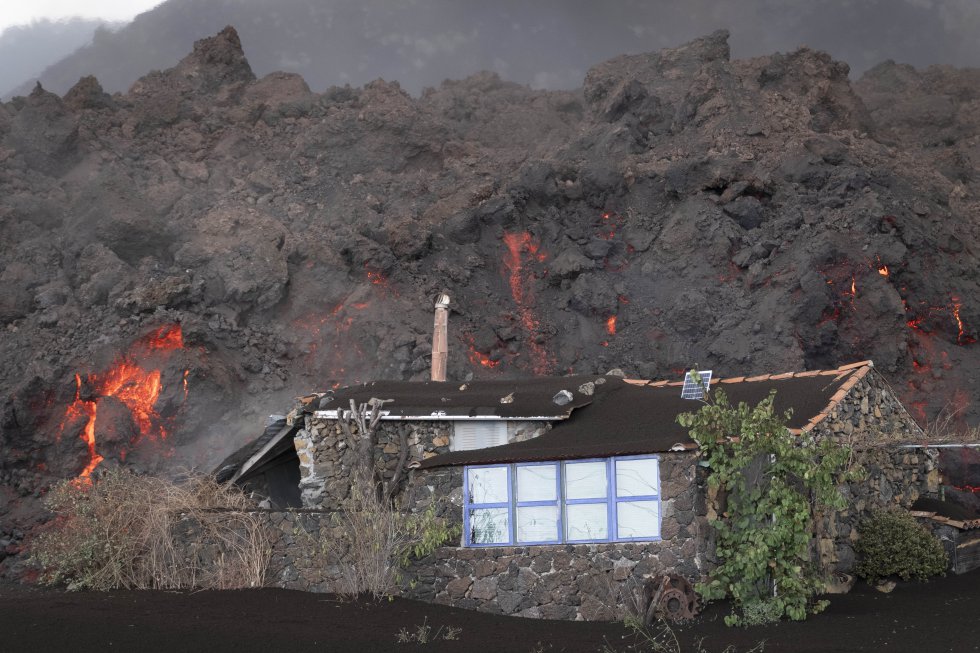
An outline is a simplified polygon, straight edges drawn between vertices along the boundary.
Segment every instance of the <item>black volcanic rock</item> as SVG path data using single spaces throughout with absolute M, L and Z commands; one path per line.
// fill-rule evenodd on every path
M 669 377 L 695 363 L 721 377 L 828 367 L 872 357 L 917 417 L 931 417 L 948 404 L 975 423 L 980 315 L 976 159 L 978 81 L 973 71 L 883 66 L 851 86 L 844 65 L 811 50 L 731 61 L 723 32 L 673 50 L 619 57 L 590 69 L 582 92 L 533 91 L 488 73 L 446 83 L 414 99 L 392 81 L 312 92 L 300 77 L 277 73 L 255 80 L 233 29 L 204 40 L 173 69 L 147 74 L 126 93 L 107 98 L 94 78 L 84 79 L 62 99 L 43 90 L 0 106 L 0 430 L 0 472 L 28 472 L 36 489 L 84 468 L 90 452 L 81 438 L 88 402 L 108 402 L 94 429 L 98 454 L 158 472 L 186 463 L 208 469 L 253 436 L 267 414 L 281 411 L 293 396 L 356 380 L 427 378 L 434 295 L 451 295 L 449 378 L 600 372 L 617 366 L 630 375 Z M 140 418 L 105 387 L 125 363 L 159 383 L 152 412 Z M 183 339 L 158 343 L 177 324 Z

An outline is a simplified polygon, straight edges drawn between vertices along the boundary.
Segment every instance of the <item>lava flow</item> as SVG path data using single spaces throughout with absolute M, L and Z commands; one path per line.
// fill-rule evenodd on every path
M 615 335 L 616 333 L 617 316 L 614 315 L 607 318 L 606 323 L 606 330 L 609 335 Z
M 492 360 L 489 356 L 478 349 L 475 343 L 475 339 L 471 336 L 464 335 L 463 338 L 467 345 L 468 351 L 468 357 L 471 363 L 490 369 L 496 368 L 499 364 L 500 360 Z
M 527 232 L 505 233 L 503 239 L 507 249 L 503 263 L 508 272 L 508 278 L 511 294 L 517 306 L 518 318 L 526 332 L 532 360 L 532 371 L 539 375 L 547 374 L 553 365 L 544 346 L 535 340 L 540 324 L 533 311 L 533 291 L 529 283 L 529 272 L 525 264 L 524 253 L 528 253 L 532 259 L 542 263 L 546 258 L 546 254 L 540 251 L 540 244 Z
M 98 404 L 101 398 L 113 397 L 127 407 L 138 430 L 137 434 L 130 441 L 131 446 L 146 438 L 162 440 L 168 436 L 163 417 L 155 409 L 162 387 L 160 369 L 145 369 L 140 361 L 149 355 L 184 349 L 181 325 L 168 325 L 158 329 L 134 344 L 127 353 L 118 357 L 106 372 L 87 375 L 86 384 L 94 389 L 91 399 L 82 399 L 83 380 L 81 374 L 75 373 L 76 388 L 74 401 L 67 409 L 61 423 L 58 439 L 70 423 L 84 417 L 86 421 L 79 437 L 85 442 L 88 450 L 88 461 L 78 479 L 88 479 L 93 471 L 104 458 L 96 449 Z M 182 381 L 185 400 L 187 395 L 189 370 L 184 370 Z M 124 448 L 119 455 L 126 456 Z

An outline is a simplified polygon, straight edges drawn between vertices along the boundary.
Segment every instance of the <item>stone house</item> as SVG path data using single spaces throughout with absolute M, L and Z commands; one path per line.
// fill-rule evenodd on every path
M 276 551 L 276 585 L 329 592 L 332 572 L 302 551 L 303 545 L 291 534 L 298 527 L 319 533 L 318 519 L 341 504 L 348 495 L 357 455 L 339 422 L 345 411 L 374 399 L 383 401 L 373 446 L 376 473 L 384 482 L 397 484 L 399 506 L 412 512 L 434 508 L 437 514 L 462 527 L 460 541 L 412 564 L 404 593 L 412 597 L 506 614 L 573 619 L 612 618 L 616 597 L 659 574 L 676 573 L 696 581 L 710 571 L 713 561 L 709 518 L 714 515 L 715 498 L 708 496 L 697 447 L 675 417 L 698 409 L 701 402 L 682 397 L 682 382 L 632 380 L 614 376 L 583 375 L 502 381 L 438 382 L 375 382 L 312 396 L 277 429 L 228 461 L 225 476 L 269 498 L 272 518 L 283 534 Z M 826 569 L 847 569 L 854 563 L 855 522 L 875 508 L 941 496 L 936 450 L 898 447 L 923 440 L 923 433 L 869 360 L 830 370 L 719 379 L 710 388 L 723 388 L 732 403 L 756 404 L 774 390 L 777 411 L 793 411 L 788 425 L 794 432 L 835 439 L 861 453 L 870 475 L 860 483 L 845 487 L 850 507 L 838 513 L 819 516 L 813 542 L 814 555 Z M 289 478 L 295 483 L 290 494 L 275 491 Z

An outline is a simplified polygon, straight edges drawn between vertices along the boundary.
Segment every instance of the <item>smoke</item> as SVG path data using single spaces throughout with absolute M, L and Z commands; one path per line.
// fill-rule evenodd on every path
M 83 75 L 95 74 L 108 91 L 123 91 L 148 70 L 171 67 L 199 39 L 231 23 L 239 29 L 251 65 L 259 76 L 278 70 L 301 73 L 314 90 L 347 83 L 361 85 L 379 77 L 396 82 L 415 95 L 447 78 L 458 79 L 482 70 L 492 70 L 505 79 L 541 88 L 568 89 L 580 87 L 588 67 L 618 54 L 646 52 L 674 46 L 720 28 L 731 30 L 732 56 L 742 59 L 805 46 L 826 51 L 849 64 L 854 77 L 888 58 L 919 67 L 942 63 L 962 67 L 980 65 L 980 3 L 972 0 L 689 0 L 682 3 L 663 0 L 607 0 L 601 3 L 578 0 L 500 1 L 489 3 L 466 0 L 418 0 L 408 3 L 392 3 L 387 0 L 335 0 L 329 4 L 307 0 L 246 0 L 217 3 L 206 0 L 170 0 L 139 17 L 119 33 L 102 35 L 91 45 L 45 71 L 39 78 L 45 88 L 62 94 Z M 29 78 L 16 91 L 28 93 L 35 80 Z

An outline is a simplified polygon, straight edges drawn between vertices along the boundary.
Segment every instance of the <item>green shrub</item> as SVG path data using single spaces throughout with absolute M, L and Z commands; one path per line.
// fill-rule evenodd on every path
M 798 621 L 825 608 L 828 602 L 813 600 L 824 587 L 823 577 L 808 556 L 814 510 L 840 509 L 845 505 L 836 486 L 849 455 L 848 449 L 830 440 L 796 435 L 785 426 L 791 414 L 778 414 L 774 408 L 775 390 L 755 407 L 742 402 L 732 407 L 722 389 L 712 391 L 698 412 L 678 415 L 677 422 L 689 429 L 690 437 L 699 444 L 699 455 L 709 468 L 708 486 L 728 493 L 722 517 L 709 521 L 715 533 L 715 552 L 719 561 L 707 582 L 697 585 L 697 591 L 707 600 L 731 597 L 734 612 L 724 618 L 727 625 L 744 625 L 757 620 L 764 624 L 784 616 Z
M 942 544 L 909 514 L 905 512 L 890 511 L 877 513 L 863 522 L 858 529 L 861 538 L 855 543 L 855 549 L 861 558 L 855 568 L 855 573 L 870 582 L 875 582 L 890 576 L 897 576 L 903 580 L 925 580 L 932 576 L 944 574 L 947 568 L 948 558 Z
M 755 626 L 771 624 L 779 621 L 783 614 L 783 607 L 776 601 L 770 599 L 768 600 L 756 600 L 749 602 L 743 604 L 741 608 L 742 613 L 740 623 L 745 626 Z

